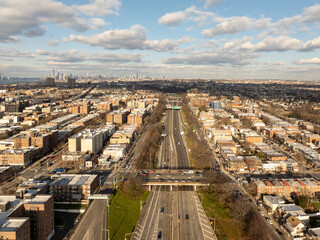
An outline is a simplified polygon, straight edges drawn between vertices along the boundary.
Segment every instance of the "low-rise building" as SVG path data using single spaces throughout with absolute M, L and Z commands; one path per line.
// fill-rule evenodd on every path
M 93 194 L 99 185 L 99 180 L 98 175 L 80 174 L 62 174 L 55 180 L 50 184 L 50 192 L 54 197 L 55 201 L 76 201 L 87 200 L 90 195 Z
M 269 208 L 270 206 L 271 211 L 274 212 L 281 204 L 285 204 L 285 202 L 281 197 L 277 196 L 268 195 L 264 195 L 263 197 L 263 201 Z
M 35 147 L 27 147 L 29 148 L 13 149 L 7 149 L 0 151 L 0 165 L 14 165 L 23 166 L 28 165 L 37 157 L 41 154 L 42 150 L 41 148 Z

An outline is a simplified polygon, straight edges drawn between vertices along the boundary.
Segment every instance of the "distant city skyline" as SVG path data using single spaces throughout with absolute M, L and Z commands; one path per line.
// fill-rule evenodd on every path
M 0 11 L 0 73 L 7 77 L 45 77 L 53 73 L 53 68 L 57 72 L 82 76 L 96 74 L 124 77 L 131 76 L 148 76 L 162 79 L 164 75 L 168 78 L 249 79 L 272 79 L 319 80 L 320 72 L 320 4 L 315 0 L 301 1 L 295 0 L 271 1 L 251 0 L 199 0 L 185 1 L 153 0 L 59 0 L 22 0 L 18 1 L 2 0 Z

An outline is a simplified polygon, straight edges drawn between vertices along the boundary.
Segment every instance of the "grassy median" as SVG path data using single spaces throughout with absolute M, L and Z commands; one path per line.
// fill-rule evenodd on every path
M 202 204 L 205 211 L 209 218 L 215 218 L 216 220 L 216 230 L 215 232 L 219 240 L 220 239 L 243 239 L 243 236 L 241 235 L 241 231 L 238 226 L 233 220 L 231 216 L 229 214 L 228 209 L 224 206 L 216 199 L 215 199 L 213 195 L 206 193 L 199 195 L 202 199 Z
M 135 225 L 136 225 L 140 215 L 140 200 L 145 202 L 148 196 L 149 192 L 144 192 L 141 197 L 132 198 L 128 197 L 119 191 L 112 197 L 110 203 L 110 208 L 108 216 L 108 228 L 110 232 L 110 239 L 113 240 L 124 239 L 125 234 L 128 233 L 133 232 Z

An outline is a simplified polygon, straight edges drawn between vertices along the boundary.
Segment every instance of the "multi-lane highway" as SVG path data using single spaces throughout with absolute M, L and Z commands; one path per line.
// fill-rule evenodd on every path
M 190 168 L 189 158 L 186 147 L 184 143 L 183 135 L 184 133 L 180 123 L 180 115 L 179 110 L 166 110 L 165 128 L 165 132 L 166 136 L 164 136 L 161 145 L 160 152 L 160 156 L 159 160 L 157 164 L 157 168 L 180 169 L 185 169 Z
M 171 192 L 168 187 L 160 186 L 156 186 L 152 191 L 145 206 L 142 211 L 139 221 L 133 234 L 131 239 L 139 240 L 150 239 L 178 239 L 184 240 L 193 239 L 202 240 L 216 239 L 211 226 L 198 198 L 195 192 L 192 191 L 192 188 L 186 186 L 182 187 L 175 187 Z
M 216 237 L 196 193 L 194 192 L 192 187 L 186 186 L 174 186 L 172 192 L 168 186 L 154 186 L 141 213 L 140 218 L 131 239 L 139 240 L 150 239 L 165 239 L 174 240 L 178 239 L 189 240 L 203 240 L 216 239 Z M 167 134 L 162 141 L 160 157 L 157 166 L 158 168 L 181 169 L 190 169 L 190 163 L 183 135 L 183 129 L 181 126 L 181 116 L 178 110 L 167 110 L 165 124 L 165 133 Z M 181 175 L 177 173 L 161 173 L 156 172 L 155 174 L 150 174 L 148 178 L 160 181 L 174 181 L 187 183 L 189 181 L 194 181 L 194 178 L 201 179 L 201 176 L 195 176 L 195 174 L 187 173 Z

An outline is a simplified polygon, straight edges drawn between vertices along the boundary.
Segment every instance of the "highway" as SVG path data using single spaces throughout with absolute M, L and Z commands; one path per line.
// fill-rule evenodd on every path
M 202 240 L 217 239 L 210 224 L 197 195 L 190 186 L 174 186 L 171 192 L 169 186 L 154 186 L 150 194 L 142 211 L 138 222 L 131 238 L 133 240 L 157 239 L 182 240 Z M 167 135 L 162 141 L 160 157 L 156 168 L 164 168 L 175 169 L 190 169 L 190 164 L 184 139 L 182 134 L 183 130 L 181 126 L 181 116 L 178 110 L 167 110 L 165 122 L 165 131 Z M 183 182 L 194 181 L 201 181 L 202 177 L 191 173 L 178 174 L 178 173 L 162 173 L 158 172 L 149 175 L 150 180 Z
M 181 116 L 180 115 L 179 110 L 166 110 L 165 127 L 165 133 L 168 135 L 164 137 L 161 143 L 160 152 L 160 157 L 157 163 L 157 168 L 160 169 L 166 168 L 171 169 L 186 169 L 190 168 L 189 158 L 186 147 L 184 142 L 185 142 L 182 136 L 183 130 L 181 126 L 180 120 Z

